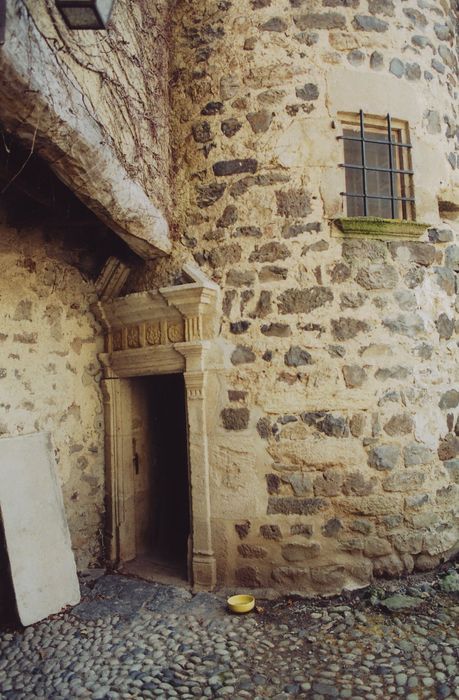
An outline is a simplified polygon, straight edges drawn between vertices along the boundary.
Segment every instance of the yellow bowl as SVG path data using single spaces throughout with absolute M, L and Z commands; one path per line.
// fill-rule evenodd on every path
M 235 613 L 246 613 L 251 611 L 255 606 L 255 598 L 250 595 L 235 595 L 227 598 L 227 603 L 230 610 Z

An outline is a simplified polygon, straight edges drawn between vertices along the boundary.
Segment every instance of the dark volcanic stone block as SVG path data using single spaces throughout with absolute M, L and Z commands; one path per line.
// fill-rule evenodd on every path
M 213 171 L 216 176 L 226 176 L 244 173 L 255 173 L 257 170 L 258 164 L 255 159 L 237 159 L 233 160 L 216 162 L 213 166 Z

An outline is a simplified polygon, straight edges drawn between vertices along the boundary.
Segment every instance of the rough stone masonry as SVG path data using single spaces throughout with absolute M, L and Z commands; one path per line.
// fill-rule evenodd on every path
M 213 530 L 220 582 L 273 587 L 324 594 L 367 584 L 373 578 L 431 569 L 458 550 L 459 453 L 457 316 L 459 256 L 457 210 L 443 202 L 457 185 L 457 86 L 456 21 L 454 3 L 378 1 L 226 0 L 181 1 L 174 12 L 171 96 L 176 208 L 180 238 L 172 262 L 150 268 L 139 286 L 159 275 L 170 276 L 190 255 L 222 288 L 222 322 L 212 379 L 214 402 L 210 423 Z M 342 142 L 338 140 L 340 114 L 362 110 L 371 115 L 390 116 L 406 123 L 411 137 L 417 220 L 426 224 L 421 237 L 390 241 L 378 235 L 344 239 L 332 220 L 345 214 Z

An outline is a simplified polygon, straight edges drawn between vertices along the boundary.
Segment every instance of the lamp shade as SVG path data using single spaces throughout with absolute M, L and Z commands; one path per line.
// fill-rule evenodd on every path
M 62 15 L 67 25 L 71 29 L 87 29 L 96 30 L 106 28 L 112 11 L 114 0 L 56 0 L 56 4 Z

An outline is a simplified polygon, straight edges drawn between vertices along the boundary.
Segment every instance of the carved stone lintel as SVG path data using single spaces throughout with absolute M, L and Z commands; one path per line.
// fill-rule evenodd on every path
M 136 349 L 148 346 L 165 345 L 183 342 L 185 334 L 183 321 L 169 321 L 163 318 L 161 321 L 132 324 L 119 329 L 115 329 L 108 333 L 106 345 L 106 352 L 117 352 Z
M 183 372 L 185 367 L 185 362 L 182 355 L 176 352 L 173 345 L 168 345 L 148 346 L 144 348 L 130 349 L 125 351 L 108 354 L 100 354 L 99 358 L 104 368 L 104 377 L 114 376 L 119 377 L 147 376 L 155 374 L 167 374 L 179 372 Z
M 189 284 L 175 287 L 161 288 L 160 293 L 166 299 L 168 304 L 176 308 L 184 318 L 188 319 L 207 316 L 215 313 L 218 295 L 216 290 Z
M 114 372 L 111 363 L 111 357 L 112 357 L 110 353 L 101 353 L 97 356 L 100 362 L 103 369 L 103 375 L 104 379 L 112 379 L 117 378 L 118 375 Z
M 168 342 L 167 328 L 168 326 L 167 320 L 164 318 L 160 320 L 161 336 L 161 344 L 167 344 Z

